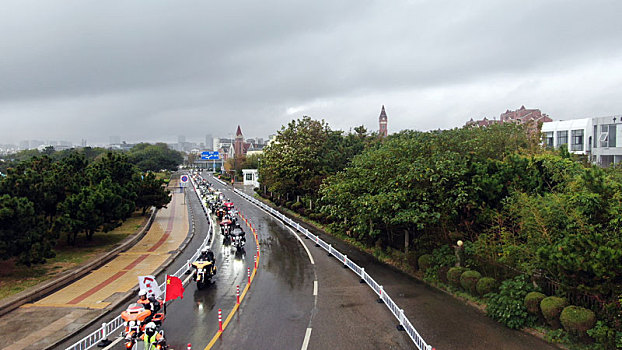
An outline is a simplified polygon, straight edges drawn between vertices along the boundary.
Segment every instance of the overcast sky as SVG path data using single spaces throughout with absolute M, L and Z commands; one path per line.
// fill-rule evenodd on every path
M 81 141 L 84 137 L 89 144 L 106 143 L 113 134 L 127 141 L 177 141 L 177 135 L 185 135 L 188 141 L 203 142 L 206 134 L 228 138 L 240 124 L 246 137 L 264 137 L 277 131 L 283 124 L 306 115 L 327 121 L 333 129 L 347 130 L 360 124 L 377 131 L 380 106 L 385 104 L 390 133 L 405 129 L 427 130 L 460 127 L 470 118 L 497 117 L 507 109 L 538 108 L 555 119 L 622 114 L 622 1 L 470 0 L 413 0 L 409 1 L 325 0 L 156 1 L 106 0 L 55 1 L 3 0 L 0 20 L 0 143 L 17 143 L 24 139 Z

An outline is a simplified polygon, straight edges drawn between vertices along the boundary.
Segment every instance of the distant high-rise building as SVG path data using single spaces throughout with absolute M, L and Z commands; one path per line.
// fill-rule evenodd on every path
M 116 136 L 111 136 L 109 137 L 109 141 L 110 145 L 117 145 L 121 144 L 121 140 L 120 136 L 118 136 L 114 135 Z
M 386 114 L 384 105 L 383 104 L 379 118 L 379 134 L 381 137 L 385 137 L 388 135 L 387 122 L 387 116 Z
M 87 145 L 87 141 L 86 139 L 82 139 L 81 142 L 81 147 L 86 147 Z
M 212 135 L 211 134 L 207 134 L 205 138 L 205 149 L 212 150 L 214 150 L 214 139 Z

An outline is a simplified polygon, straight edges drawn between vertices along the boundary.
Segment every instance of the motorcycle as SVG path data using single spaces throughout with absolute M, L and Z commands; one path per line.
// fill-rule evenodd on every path
M 237 227 L 235 228 L 234 228 L 231 234 L 231 238 L 232 246 L 236 248 L 236 252 L 239 253 L 244 251 L 244 247 L 246 242 L 245 233 L 241 228 Z
M 226 211 L 224 207 L 220 206 L 216 209 L 216 215 L 218 220 L 222 220 L 225 215 L 226 215 Z
M 194 280 L 196 281 L 198 290 L 206 286 L 208 282 L 210 282 L 212 277 L 216 274 L 217 268 L 214 261 L 196 261 L 191 264 L 195 269 Z
M 132 349 L 144 331 L 145 325 L 150 322 L 154 322 L 159 327 L 160 327 L 165 317 L 165 313 L 156 313 L 160 309 L 158 304 L 153 312 L 150 310 L 145 308 L 143 304 L 137 303 L 130 304 L 126 310 L 121 313 L 121 317 L 125 322 L 125 328 L 122 336 L 125 340 L 125 345 L 127 349 Z

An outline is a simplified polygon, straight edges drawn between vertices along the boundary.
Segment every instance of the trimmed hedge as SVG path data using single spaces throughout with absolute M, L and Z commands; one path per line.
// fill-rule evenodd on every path
M 462 267 L 453 267 L 448 270 L 447 275 L 447 279 L 450 284 L 456 287 L 460 287 L 460 278 L 463 272 L 467 270 L 466 268 Z
M 476 293 L 476 287 L 477 283 L 482 276 L 479 272 L 472 270 L 468 270 L 464 272 L 463 272 L 460 277 L 460 284 L 464 290 L 468 291 L 469 293 L 474 294 Z
M 432 266 L 432 255 L 428 254 L 423 254 L 425 255 L 421 255 L 418 259 L 418 266 L 421 271 L 425 273 L 426 270 Z
M 491 277 L 483 277 L 477 282 L 476 287 L 476 289 L 479 295 L 483 296 L 489 293 L 495 292 L 497 288 L 497 280 Z
M 543 299 L 540 304 L 540 308 L 544 317 L 549 325 L 554 329 L 560 328 L 559 316 L 564 308 L 568 305 L 566 299 L 554 296 L 550 296 Z
M 595 326 L 596 322 L 596 317 L 594 312 L 588 309 L 581 307 L 572 305 L 564 308 L 560 316 L 561 323 L 566 331 L 570 333 L 583 338 L 587 336 L 587 331 Z
M 531 292 L 526 295 L 524 302 L 525 306 L 530 314 L 536 315 L 540 315 L 541 309 L 540 311 L 540 306 L 541 302 L 546 296 L 545 294 L 538 292 Z

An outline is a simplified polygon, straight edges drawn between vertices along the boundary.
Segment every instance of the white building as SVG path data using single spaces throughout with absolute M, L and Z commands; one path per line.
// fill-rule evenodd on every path
M 259 187 L 258 176 L 258 170 L 256 169 L 242 169 L 244 182 L 244 185 L 251 185 L 254 187 Z
M 608 166 L 612 164 L 617 164 L 622 162 L 622 125 L 618 127 L 622 122 L 622 116 L 611 116 L 607 117 L 602 117 L 586 118 L 562 121 L 546 122 L 542 124 L 542 130 L 545 146 L 553 148 L 566 147 L 570 153 L 587 155 L 590 161 L 601 166 Z
M 542 126 L 542 131 L 544 138 L 544 144 L 546 147 L 555 148 L 566 147 L 569 152 L 579 154 L 586 154 L 590 151 L 589 147 L 591 143 L 592 136 L 590 132 L 592 128 L 592 118 L 584 118 L 571 120 L 546 122 Z

